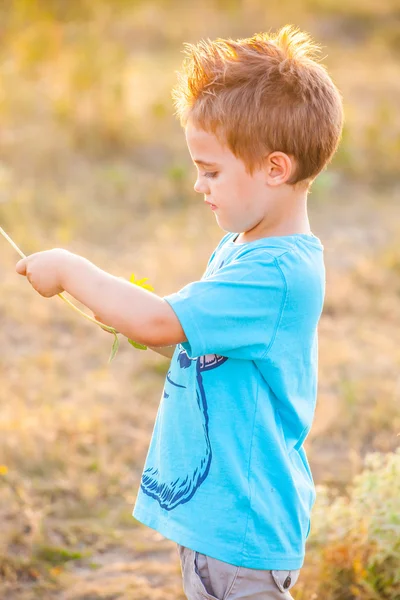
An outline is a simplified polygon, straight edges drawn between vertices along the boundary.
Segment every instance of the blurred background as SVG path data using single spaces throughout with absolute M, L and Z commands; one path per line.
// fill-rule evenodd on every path
M 283 0 L 275 4 L 257 0 L 153 0 L 3 0 L 0 9 L 0 224 L 25 254 L 63 246 L 119 277 L 148 277 L 158 295 L 166 295 L 201 277 L 211 253 L 224 234 L 200 196 L 194 192 L 195 173 L 180 126 L 173 114 L 171 91 L 183 59 L 183 43 L 218 37 L 245 37 L 292 23 L 311 34 L 323 47 L 321 57 L 344 97 L 345 125 L 341 144 L 330 166 L 316 179 L 309 196 L 309 214 L 313 232 L 324 243 L 327 274 L 326 301 L 319 328 L 319 392 L 314 424 L 305 445 L 318 493 L 302 575 L 291 593 L 296 600 L 400 600 L 400 246 L 399 164 L 400 154 L 400 6 L 397 0 Z M 184 600 L 176 544 L 134 520 L 131 514 L 170 360 L 150 351 L 135 350 L 121 335 L 118 356 L 108 365 L 113 337 L 78 315 L 58 298 L 44 299 L 14 270 L 19 254 L 0 236 L 0 374 L 0 597 L 6 599 L 91 599 Z

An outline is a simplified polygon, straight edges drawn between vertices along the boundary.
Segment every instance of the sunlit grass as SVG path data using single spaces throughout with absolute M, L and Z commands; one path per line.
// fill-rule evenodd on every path
M 240 37 L 294 21 L 326 45 L 327 65 L 344 96 L 346 120 L 342 142 L 331 166 L 315 181 L 310 198 L 310 216 L 314 231 L 324 242 L 328 267 L 326 302 L 320 325 L 319 393 L 315 425 L 305 443 L 316 483 L 326 484 L 328 496 L 343 492 L 363 467 L 364 456 L 371 450 L 393 452 L 399 444 L 399 340 L 397 334 L 400 263 L 395 184 L 398 173 L 399 131 L 396 19 L 393 2 L 311 0 L 274 7 L 261 2 L 220 1 L 213 3 L 102 1 L 69 2 L 16 0 L 3 9 L 0 72 L 1 153 L 0 158 L 0 223 L 26 254 L 60 246 L 82 255 L 119 277 L 134 271 L 139 280 L 147 276 L 161 296 L 173 292 L 203 274 L 208 257 L 223 234 L 193 191 L 194 172 L 181 130 L 172 113 L 171 88 L 182 59 L 182 42 L 227 35 Z M 175 544 L 134 520 L 131 515 L 169 360 L 122 345 L 112 366 L 107 365 L 111 337 L 81 320 L 55 299 L 43 300 L 14 275 L 15 253 L 3 240 L 0 256 L 1 275 L 0 316 L 2 320 L 0 467 L 0 517 L 3 529 L 0 542 L 0 596 L 20 600 L 63 596 L 67 600 L 116 597 L 124 593 L 140 600 L 184 600 Z M 388 562 L 372 567 L 363 554 L 361 512 L 356 496 L 346 514 L 355 514 L 352 543 L 341 537 L 340 502 L 321 512 L 333 518 L 316 527 L 302 575 L 292 594 L 296 600 L 310 600 L 310 589 L 326 600 L 376 600 L 362 585 L 383 585 L 377 580 L 391 573 Z M 380 473 L 362 479 L 373 483 L 373 492 L 365 498 L 379 501 Z M 394 600 L 396 596 L 389 589 L 386 600 Z M 397 485 L 386 477 L 384 486 Z

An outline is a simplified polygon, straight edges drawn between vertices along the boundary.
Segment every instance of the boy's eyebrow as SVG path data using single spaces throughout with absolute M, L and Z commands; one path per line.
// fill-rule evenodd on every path
M 216 166 L 216 163 L 209 162 L 203 161 L 205 160 L 197 159 L 199 160 L 194 159 L 194 162 L 197 164 L 205 166 Z

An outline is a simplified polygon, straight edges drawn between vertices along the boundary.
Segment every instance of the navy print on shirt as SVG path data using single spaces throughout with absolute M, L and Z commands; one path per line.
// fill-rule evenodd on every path
M 212 458 L 212 450 L 209 437 L 209 422 L 206 396 L 203 384 L 203 372 L 218 368 L 229 359 L 228 358 L 213 354 L 207 355 L 193 359 L 189 358 L 184 348 L 180 345 L 181 350 L 176 356 L 180 370 L 196 368 L 196 399 L 193 398 L 193 405 L 187 408 L 198 413 L 198 420 L 196 417 L 197 431 L 190 430 L 191 437 L 196 440 L 195 448 L 187 458 L 185 472 L 175 472 L 173 479 L 164 480 L 157 468 L 150 466 L 144 470 L 141 482 L 141 489 L 148 495 L 158 501 L 161 507 L 167 510 L 172 510 L 179 505 L 189 501 L 208 476 Z M 169 402 L 170 396 L 167 390 L 172 386 L 176 387 L 175 394 L 179 393 L 178 389 L 186 387 L 171 379 L 171 371 L 169 371 L 165 382 L 163 402 Z M 173 459 L 175 449 L 171 446 L 168 450 L 168 455 Z

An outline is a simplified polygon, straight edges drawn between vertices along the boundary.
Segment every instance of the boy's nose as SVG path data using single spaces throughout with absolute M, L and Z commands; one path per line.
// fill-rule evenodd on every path
M 203 181 L 201 183 L 199 179 L 197 179 L 194 185 L 194 191 L 196 191 L 198 193 L 205 194 L 209 194 L 209 191 L 207 183 Z

